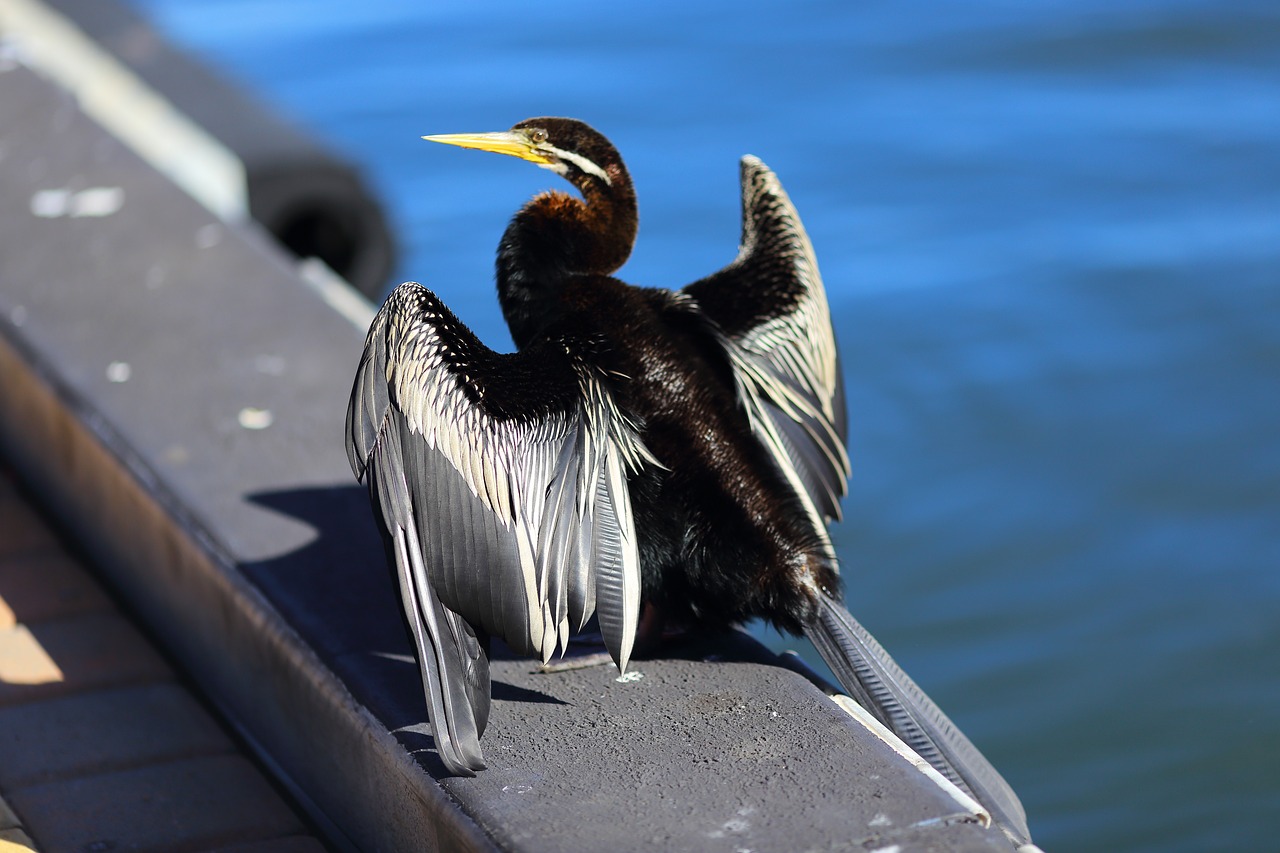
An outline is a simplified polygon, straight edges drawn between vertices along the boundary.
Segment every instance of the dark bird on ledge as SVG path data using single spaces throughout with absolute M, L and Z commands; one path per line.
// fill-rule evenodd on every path
M 467 776 L 484 767 L 479 741 L 490 706 L 486 637 L 497 634 L 516 651 L 548 661 L 595 612 L 606 647 L 621 670 L 633 652 L 642 603 L 674 623 L 720 627 L 759 617 L 814 643 L 846 691 L 952 782 L 982 803 L 1011 834 L 1027 839 L 1025 817 L 1015 794 L 985 759 L 842 606 L 836 557 L 826 527 L 847 487 L 846 411 L 837 347 L 814 254 L 795 210 L 772 171 L 752 156 L 741 160 L 743 220 L 740 253 L 727 267 L 678 291 L 635 287 L 612 276 L 632 251 L 637 228 L 636 194 L 622 159 L 607 139 L 581 121 L 535 117 L 506 132 L 425 137 L 433 141 L 516 156 L 558 173 L 582 194 L 543 192 L 515 213 L 500 242 L 496 266 L 498 297 L 518 352 L 500 355 L 484 345 L 424 286 L 410 282 L 396 288 L 372 322 L 350 401 L 346 442 L 354 473 L 369 485 L 417 650 L 439 756 L 451 772 Z

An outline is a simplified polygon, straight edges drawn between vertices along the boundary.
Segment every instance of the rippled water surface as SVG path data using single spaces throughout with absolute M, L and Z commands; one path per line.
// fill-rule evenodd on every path
M 503 129 L 531 114 L 575 114 L 609 134 L 627 158 L 641 201 L 640 242 L 622 277 L 641 284 L 679 286 L 725 263 L 734 255 L 738 228 L 737 157 L 754 152 L 776 169 L 804 217 L 822 264 L 846 369 L 855 473 L 837 536 L 851 607 L 1002 770 L 1023 798 L 1038 842 L 1048 851 L 1276 850 L 1280 810 L 1280 392 L 1280 7 L 1272 2 L 986 2 L 926 7 L 881 3 L 415 3 L 384 0 L 137 0 L 156 23 L 357 161 L 385 199 L 404 248 L 398 278 L 427 282 L 492 346 L 510 347 L 491 286 L 493 248 L 511 212 L 555 177 L 515 161 L 423 144 L 420 134 Z

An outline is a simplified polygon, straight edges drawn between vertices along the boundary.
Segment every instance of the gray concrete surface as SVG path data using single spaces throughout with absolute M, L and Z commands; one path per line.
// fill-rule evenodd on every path
M 756 643 L 738 634 L 676 642 L 634 668 L 644 677 L 623 683 L 605 666 L 546 676 L 524 661 L 499 660 L 493 667 L 495 706 L 483 745 L 492 768 L 474 779 L 446 779 L 424 732 L 425 706 L 366 498 L 352 480 L 342 449 L 342 417 L 363 334 L 321 301 L 262 234 L 218 222 L 79 113 L 73 100 L 19 64 L 0 72 L 0 198 L 8 200 L 0 233 L 0 448 L 100 558 L 107 578 L 146 618 L 158 636 L 344 846 L 361 849 L 649 850 L 664 849 L 1009 851 L 1008 841 Z M 47 215 L 40 193 L 84 191 L 119 188 L 120 205 L 105 216 Z

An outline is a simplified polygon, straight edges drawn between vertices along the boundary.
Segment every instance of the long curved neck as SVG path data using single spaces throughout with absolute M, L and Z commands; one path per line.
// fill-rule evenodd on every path
M 636 200 L 632 183 L 621 163 L 608 166 L 609 184 L 595 177 L 578 175 L 574 182 L 583 194 L 583 200 L 560 192 L 546 192 L 535 197 L 514 216 L 500 241 L 496 267 L 499 301 L 517 347 L 523 348 L 561 314 L 559 294 L 568 278 L 580 275 L 610 275 L 627 260 L 634 244 L 638 224 Z

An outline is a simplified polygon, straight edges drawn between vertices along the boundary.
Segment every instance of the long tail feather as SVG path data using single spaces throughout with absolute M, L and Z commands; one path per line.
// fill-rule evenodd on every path
M 863 626 L 837 601 L 822 594 L 819 603 L 817 619 L 805 632 L 848 693 L 943 775 L 990 811 L 994 820 L 1020 845 L 1031 840 L 1023 807 L 1013 790 L 981 753 L 927 695 L 911 679 Z

